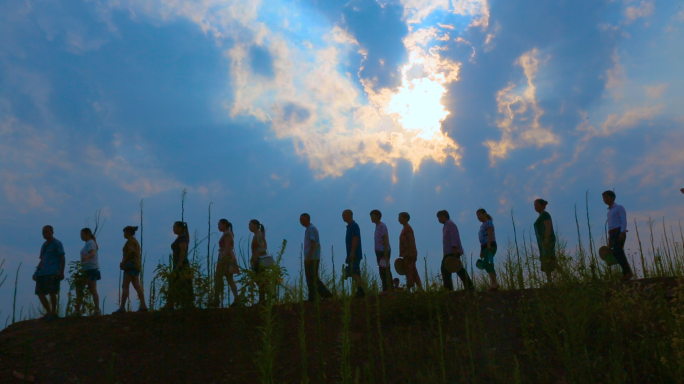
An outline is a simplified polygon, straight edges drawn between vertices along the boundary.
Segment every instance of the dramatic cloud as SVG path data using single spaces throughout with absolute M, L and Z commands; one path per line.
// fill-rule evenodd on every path
M 501 141 L 488 141 L 484 144 L 490 148 L 490 159 L 493 164 L 497 158 L 505 158 L 511 150 L 531 145 L 539 147 L 551 144 L 557 144 L 560 139 L 552 132 L 551 127 L 543 127 L 539 121 L 544 112 L 539 105 L 536 96 L 536 88 L 534 81 L 541 63 L 537 48 L 523 54 L 514 64 L 521 66 L 525 77 L 524 83 L 516 83 L 512 82 L 506 87 L 497 92 L 496 98 L 498 107 L 499 117 L 496 122 L 497 127 L 502 131 Z
M 450 112 L 440 103 L 448 84 L 458 80 L 459 64 L 440 55 L 443 48 L 440 44 L 449 39 L 448 34 L 441 34 L 434 28 L 416 30 L 403 40 L 409 57 L 408 63 L 400 68 L 401 85 L 395 89 L 379 87 L 374 78 L 353 78 L 350 73 L 341 73 L 339 69 L 352 53 L 358 52 L 365 57 L 367 52 L 352 34 L 336 25 L 329 26 L 322 39 L 295 44 L 287 40 L 281 30 L 270 28 L 255 20 L 260 9 L 258 4 L 247 7 L 235 2 L 224 8 L 210 1 L 197 4 L 162 2 L 155 15 L 165 19 L 174 16 L 186 17 L 200 25 L 205 32 L 211 33 L 221 45 L 229 37 L 233 46 L 225 52 L 229 60 L 233 91 L 232 101 L 227 104 L 231 116 L 250 115 L 271 126 L 278 138 L 292 138 L 297 152 L 307 157 L 311 167 L 321 176 L 338 176 L 356 164 L 385 163 L 395 166 L 400 159 L 408 160 L 416 171 L 426 158 L 441 163 L 449 157 L 458 162 L 458 144 L 441 132 L 441 123 Z M 461 5 L 458 12 L 479 13 L 482 7 Z M 135 9 L 150 11 L 139 4 L 130 4 Z M 355 70 L 361 73 L 364 63 Z

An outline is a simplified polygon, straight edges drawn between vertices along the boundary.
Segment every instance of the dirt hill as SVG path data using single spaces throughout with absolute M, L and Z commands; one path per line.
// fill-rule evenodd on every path
M 343 300 L 322 301 L 318 310 L 313 303 L 273 306 L 272 321 L 267 323 L 267 307 L 170 311 L 59 319 L 47 322 L 38 320 L 20 322 L 0 332 L 0 383 L 23 382 L 14 375 L 30 372 L 38 383 L 258 383 L 271 377 L 273 383 L 340 382 L 430 383 L 435 382 L 582 382 L 669 382 L 668 377 L 678 371 L 659 361 L 647 344 L 656 342 L 664 356 L 674 325 L 658 324 L 644 328 L 643 322 L 658 321 L 656 309 L 672 312 L 672 297 L 679 291 L 674 277 L 628 283 L 568 284 L 562 287 L 469 294 L 462 293 L 396 294 L 351 300 L 348 313 Z M 349 314 L 349 327 L 345 327 L 345 313 Z M 631 361 L 632 367 L 614 366 Z M 632 350 L 616 351 L 626 346 Z

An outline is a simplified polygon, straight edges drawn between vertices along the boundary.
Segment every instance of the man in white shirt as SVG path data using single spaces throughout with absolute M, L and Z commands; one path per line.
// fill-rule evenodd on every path
M 608 206 L 608 211 L 607 215 L 608 221 L 608 241 L 613 255 L 622 269 L 623 275 L 622 280 L 626 281 L 633 278 L 633 274 L 626 257 L 624 250 L 624 245 L 626 240 L 627 224 L 627 219 L 624 207 L 615 203 L 616 194 L 612 191 L 605 191 L 602 195 L 604 203 Z

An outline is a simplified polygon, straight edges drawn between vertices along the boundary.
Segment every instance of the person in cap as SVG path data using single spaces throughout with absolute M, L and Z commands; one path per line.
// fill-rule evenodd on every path
M 386 224 L 381 221 L 382 213 L 376 209 L 370 212 L 371 221 L 376 225 L 374 233 L 374 248 L 379 269 L 379 272 L 382 283 L 382 288 L 383 292 L 389 292 L 392 288 L 392 277 L 390 261 L 391 253 L 388 230 Z
M 410 224 L 409 225 L 410 215 L 406 212 L 401 212 L 398 216 L 398 221 L 403 227 L 399 237 L 399 242 L 400 246 L 399 251 L 399 257 L 404 258 L 404 267 L 406 275 L 406 288 L 410 289 L 417 285 L 418 291 L 423 291 L 423 289 L 418 271 L 416 266 L 417 260 L 417 250 L 414 232 Z
M 128 226 L 123 229 L 123 237 L 127 240 L 122 250 L 123 256 L 122 260 L 120 264 L 120 268 L 123 272 L 122 295 L 121 294 L 120 308 L 113 313 L 126 313 L 126 304 L 129 298 L 129 288 L 131 283 L 137 294 L 140 304 L 138 312 L 144 312 L 148 311 L 145 301 L 144 295 L 144 291 L 139 278 L 142 268 L 141 247 L 135 236 L 138 226 Z
M 609 248 L 611 248 L 612 254 L 622 269 L 622 280 L 626 281 L 633 278 L 633 274 L 624 251 L 624 245 L 626 240 L 627 226 L 627 217 L 624 207 L 615 203 L 616 196 L 614 192 L 609 190 L 602 193 L 604 203 L 608 206 L 607 218 L 608 220 L 608 236 Z
M 64 280 L 65 262 L 65 253 L 62 243 L 54 237 L 54 230 L 52 226 L 48 225 L 42 228 L 42 234 L 45 241 L 41 248 L 40 257 L 40 261 L 32 278 L 36 282 L 35 293 L 38 297 L 46 313 L 42 318 L 46 320 L 54 319 L 59 317 L 57 310 L 61 281 Z
M 441 265 L 441 269 L 442 277 L 445 289 L 452 291 L 454 289 L 452 277 L 452 273 L 447 268 L 445 263 L 449 257 L 453 257 L 460 258 L 464 253 L 458 229 L 456 225 L 450 218 L 449 214 L 446 210 L 442 210 L 436 213 L 438 220 L 443 226 L 443 259 Z M 474 290 L 474 285 L 465 268 L 461 268 L 457 273 L 463 283 L 466 290 L 470 291 Z
M 308 302 L 316 301 L 316 297 L 320 297 L 326 299 L 333 296 L 319 277 L 320 260 L 321 252 L 319 233 L 317 229 L 311 222 L 310 216 L 307 212 L 300 215 L 300 224 L 306 228 L 304 236 L 304 262 L 305 276 L 308 289 Z
M 556 236 L 553 227 L 552 219 L 550 215 L 546 210 L 548 202 L 541 198 L 534 201 L 534 209 L 539 215 L 534 224 L 534 228 L 538 246 L 541 266 L 541 271 L 545 273 L 549 283 L 553 281 L 553 272 L 558 268 L 555 251 L 556 243 Z
M 481 208 L 476 211 L 477 219 L 482 223 L 479 230 L 478 235 L 481 248 L 480 257 L 482 261 L 483 267 L 490 277 L 490 287 L 489 291 L 495 291 L 499 289 L 499 285 L 497 281 L 496 272 L 494 266 L 494 257 L 497 251 L 497 246 L 493 222 L 492 218 L 485 209 Z
M 345 262 L 348 266 L 353 281 L 356 286 L 356 297 L 359 298 L 365 296 L 365 293 L 363 287 L 363 281 L 361 276 L 360 265 L 363 255 L 359 225 L 354 221 L 353 212 L 349 209 L 343 210 L 342 217 L 343 221 L 347 224 L 345 240 L 346 250 L 347 256 Z

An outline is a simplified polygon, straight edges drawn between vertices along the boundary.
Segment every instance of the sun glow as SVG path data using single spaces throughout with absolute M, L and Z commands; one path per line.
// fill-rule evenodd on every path
M 417 133 L 418 137 L 429 140 L 441 134 L 441 122 L 451 113 L 439 102 L 446 92 L 446 88 L 438 82 L 425 77 L 408 80 L 407 72 L 412 68 L 413 64 L 402 67 L 402 86 L 391 97 L 385 112 L 391 116 L 407 131 Z

